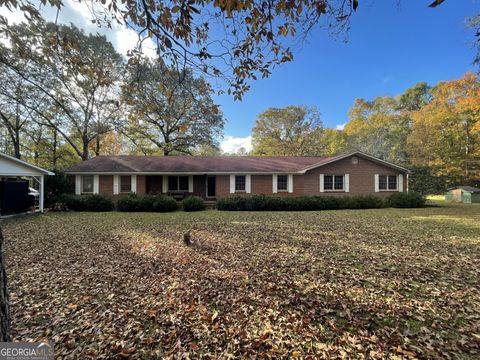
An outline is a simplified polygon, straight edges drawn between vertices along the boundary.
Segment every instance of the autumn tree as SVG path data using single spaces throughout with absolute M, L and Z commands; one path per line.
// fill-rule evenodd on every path
M 478 76 L 472 73 L 467 73 L 462 79 L 442 82 L 432 89 L 432 100 L 413 114 L 412 132 L 408 138 L 409 150 L 413 165 L 426 166 L 432 169 L 437 176 L 447 176 L 450 182 L 466 182 L 476 179 L 480 176 L 480 84 Z
M 344 153 L 348 150 L 347 138 L 345 132 L 339 129 L 332 129 L 328 128 L 324 129 L 322 138 L 325 149 L 325 156 L 334 156 L 339 154 Z
M 139 31 L 139 40 L 137 48 L 132 51 L 133 56 L 141 54 L 142 44 L 149 38 L 153 39 L 160 59 L 180 67 L 193 69 L 222 81 L 227 85 L 228 91 L 238 100 L 250 87 L 250 82 L 260 77 L 267 77 L 277 65 L 293 60 L 295 45 L 306 39 L 314 28 L 321 24 L 335 35 L 345 33 L 350 27 L 351 15 L 365 2 L 360 0 L 301 0 L 297 1 L 229 0 L 199 0 L 166 2 L 162 1 L 125 1 L 121 0 L 103 1 L 84 1 L 83 5 L 89 8 L 93 22 L 100 26 L 111 26 L 112 22 L 128 24 Z M 0 6 L 22 10 L 30 18 L 41 18 L 40 7 L 46 3 L 61 10 L 63 3 L 58 0 L 46 0 L 39 2 L 32 0 L 0 0 Z M 435 7 L 444 1 L 435 1 L 429 5 Z
M 0 70 L 14 73 L 39 95 L 34 98 L 25 99 L 20 90 L 20 97 L 15 93 L 6 94 L 12 101 L 18 103 L 33 114 L 35 121 L 47 127 L 53 128 L 68 144 L 81 160 L 89 159 L 90 143 L 114 129 L 122 119 L 119 103 L 119 85 L 123 62 L 122 58 L 104 36 L 86 34 L 74 26 L 58 26 L 52 23 L 33 22 L 28 25 L 24 23 L 3 28 L 9 43 L 9 49 L 0 51 Z
M 390 97 L 378 97 L 373 100 L 369 101 L 362 99 L 357 99 L 354 104 L 349 113 L 350 120 L 345 126 L 344 131 L 347 138 L 348 146 L 349 150 L 360 150 L 386 160 L 402 164 L 407 163 L 406 139 L 409 132 L 409 117 L 403 112 L 402 112 L 397 99 Z
M 33 111 L 29 106 L 41 106 L 37 100 L 40 95 L 28 82 L 11 69 L 7 67 L 0 67 L 0 128 L 4 134 L 2 147 L 4 151 L 20 159 L 22 156 L 22 145 L 24 138 L 24 134 L 29 123 L 33 121 L 32 115 Z M 19 67 L 25 67 L 25 62 L 19 59 L 16 66 Z M 0 45 L 0 51 L 9 51 L 5 47 Z
M 123 133 L 135 143 L 141 143 L 145 139 L 162 151 L 163 155 L 169 155 L 173 153 L 192 154 L 199 146 L 217 146 L 217 140 L 222 133 L 224 124 L 224 119 L 219 107 L 212 99 L 212 87 L 202 78 L 195 77 L 192 72 L 187 70 L 179 72 L 174 68 L 165 66 L 162 62 L 145 59 L 140 62 L 129 67 L 129 73 L 123 88 L 123 100 L 129 108 L 129 126 Z
M 397 109 L 401 111 L 405 114 L 411 117 L 412 112 L 417 111 L 427 104 L 431 101 L 431 87 L 425 82 L 420 82 L 412 87 L 408 88 L 405 92 L 401 94 L 396 98 L 397 102 Z
M 197 0 L 177 2 L 149 1 L 128 1 L 114 0 L 109 2 L 99 1 L 83 2 L 92 12 L 92 20 L 100 26 L 110 26 L 113 21 L 128 24 L 139 30 L 139 46 L 131 52 L 133 56 L 138 55 L 146 38 L 152 38 L 157 47 L 159 58 L 182 69 L 190 68 L 221 80 L 227 85 L 228 91 L 238 100 L 250 87 L 249 81 L 268 76 L 276 65 L 293 60 L 292 46 L 300 40 L 305 38 L 321 20 L 329 25 L 330 31 L 342 31 L 349 27 L 349 19 L 358 6 L 359 0 L 283 1 L 274 2 L 243 0 Z M 1 0 L 0 5 L 22 10 L 33 18 L 41 17 L 38 5 L 32 0 Z M 57 0 L 46 0 L 49 4 L 62 9 L 62 2 Z
M 289 106 L 285 108 L 270 108 L 259 115 L 252 131 L 252 143 L 253 147 L 252 154 L 257 155 L 277 156 L 286 155 L 292 156 L 321 155 L 325 152 L 323 141 L 322 143 L 323 127 L 318 110 L 314 108 L 309 108 L 305 106 Z

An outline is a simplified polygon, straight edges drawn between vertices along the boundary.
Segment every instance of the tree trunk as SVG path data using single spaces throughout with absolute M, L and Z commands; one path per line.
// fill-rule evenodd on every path
M 0 342 L 8 342 L 11 340 L 10 335 L 10 319 L 9 300 L 9 296 L 7 286 L 7 279 L 5 267 L 4 249 L 4 245 L 3 234 L 0 228 Z
M 53 134 L 52 153 L 52 165 L 55 170 L 57 167 L 57 133 L 56 129 L 53 129 Z
M 95 151 L 95 155 L 98 156 L 100 155 L 100 136 L 101 135 L 97 134 L 96 139 Z
M 89 156 L 89 147 L 88 149 L 89 142 L 88 140 L 84 138 L 83 141 L 83 145 L 82 154 L 81 159 L 82 157 L 82 161 L 84 161 L 88 160 Z
M 19 136 L 17 133 L 16 137 L 17 139 L 14 143 L 14 155 L 17 159 L 21 159 L 20 144 L 19 140 Z

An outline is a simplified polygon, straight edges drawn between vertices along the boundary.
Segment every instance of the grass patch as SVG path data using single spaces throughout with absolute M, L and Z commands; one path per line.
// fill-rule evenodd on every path
M 47 338 L 55 341 L 57 357 L 86 357 L 91 356 L 143 358 L 189 358 L 318 357 L 333 358 L 353 354 L 376 358 L 413 356 L 423 358 L 467 357 L 478 354 L 480 327 L 480 206 L 447 205 L 420 209 L 341 210 L 313 212 L 223 212 L 212 210 L 194 213 L 50 213 L 43 216 L 13 219 L 2 223 L 6 244 L 6 256 L 12 305 L 13 335 L 15 342 Z M 184 246 L 182 234 L 191 228 L 194 246 Z

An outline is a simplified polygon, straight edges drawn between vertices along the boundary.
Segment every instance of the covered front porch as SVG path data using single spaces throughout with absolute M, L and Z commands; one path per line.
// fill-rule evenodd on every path
M 193 195 L 201 197 L 207 201 L 215 202 L 217 195 L 217 175 L 201 174 L 202 175 L 177 174 L 172 174 L 170 175 L 145 175 L 145 192 L 150 194 L 161 193 L 171 196 L 180 201 L 189 196 Z

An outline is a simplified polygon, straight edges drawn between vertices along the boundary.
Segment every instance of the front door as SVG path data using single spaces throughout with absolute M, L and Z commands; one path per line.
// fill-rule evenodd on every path
M 215 197 L 216 195 L 216 177 L 214 176 L 207 176 L 207 197 Z

